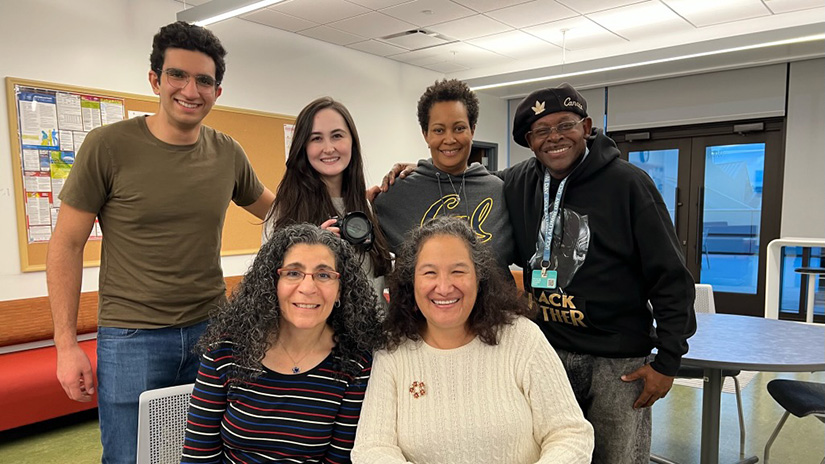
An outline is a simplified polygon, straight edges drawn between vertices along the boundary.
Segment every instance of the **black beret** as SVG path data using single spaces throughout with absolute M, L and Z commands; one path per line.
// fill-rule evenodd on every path
M 535 121 L 549 114 L 560 112 L 571 112 L 588 118 L 586 101 L 579 92 L 566 82 L 557 87 L 538 90 L 533 92 L 523 99 L 518 106 L 514 117 L 512 134 L 515 142 L 525 147 L 529 147 L 525 136 Z

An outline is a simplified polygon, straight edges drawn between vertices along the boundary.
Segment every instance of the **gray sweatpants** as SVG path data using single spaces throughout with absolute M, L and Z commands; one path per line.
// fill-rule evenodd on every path
M 621 380 L 621 376 L 632 372 L 645 364 L 647 357 L 631 358 L 606 358 L 569 352 L 557 349 L 558 354 L 565 368 L 576 398 L 586 418 L 594 427 L 595 445 L 592 464 L 648 464 L 650 455 L 651 433 L 651 408 L 633 409 L 633 404 L 643 390 L 643 380 L 627 383 Z

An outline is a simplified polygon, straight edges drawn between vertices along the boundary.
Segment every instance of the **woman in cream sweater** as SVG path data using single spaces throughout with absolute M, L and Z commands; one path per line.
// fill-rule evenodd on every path
M 390 340 L 389 348 L 376 353 L 352 454 L 353 463 L 471 463 L 486 462 L 522 464 L 531 463 L 590 463 L 593 446 L 593 431 L 578 407 L 560 360 L 537 326 L 525 317 L 528 313 L 526 305 L 496 270 L 492 253 L 477 241 L 477 237 L 463 220 L 456 218 L 438 218 L 417 229 L 399 253 L 390 283 L 391 300 L 386 325 Z

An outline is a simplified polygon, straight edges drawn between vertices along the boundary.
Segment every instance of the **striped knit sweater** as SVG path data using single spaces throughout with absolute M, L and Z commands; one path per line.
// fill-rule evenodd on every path
M 203 356 L 190 402 L 183 452 L 181 463 L 254 463 L 273 462 L 296 463 L 348 463 L 364 394 L 371 367 L 372 355 L 364 354 L 361 359 L 350 361 L 358 364 L 361 370 L 356 378 L 340 374 L 337 379 L 333 367 L 333 353 L 310 371 L 295 375 L 281 374 L 265 368 L 263 374 L 252 382 L 237 386 L 229 386 L 229 369 L 233 364 L 231 344 L 227 342 L 217 346 Z
M 366 395 L 352 457 L 355 464 L 437 463 L 462 464 L 492 463 L 499 464 L 590 464 L 594 444 L 593 429 L 585 419 L 575 399 L 564 369 L 558 357 L 537 326 L 524 317 L 501 329 L 498 346 L 487 345 L 478 338 L 459 348 L 441 351 L 422 342 L 407 341 L 394 351 L 378 350 Z

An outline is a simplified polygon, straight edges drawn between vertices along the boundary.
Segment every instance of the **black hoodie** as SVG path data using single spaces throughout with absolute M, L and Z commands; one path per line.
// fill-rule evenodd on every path
M 555 228 L 550 269 L 558 271 L 558 287 L 552 290 L 531 288 L 531 270 L 536 268 L 536 254 L 540 259 L 543 249 L 543 187 L 545 167 L 534 157 L 496 174 L 504 180 L 505 198 L 510 214 L 517 246 L 518 264 L 524 268 L 524 286 L 541 308 L 537 320 L 553 347 L 573 352 L 613 358 L 647 356 L 655 345 L 659 351 L 651 367 L 663 374 L 673 376 L 679 368 L 681 357 L 687 350 L 687 338 L 695 332 L 696 324 L 693 310 L 694 281 L 686 267 L 671 220 L 660 194 L 647 174 L 619 157 L 619 151 L 614 142 L 595 128 L 587 140 L 588 152 L 568 177 L 562 197 L 560 218 Z M 560 181 L 551 183 L 550 199 L 551 205 Z

